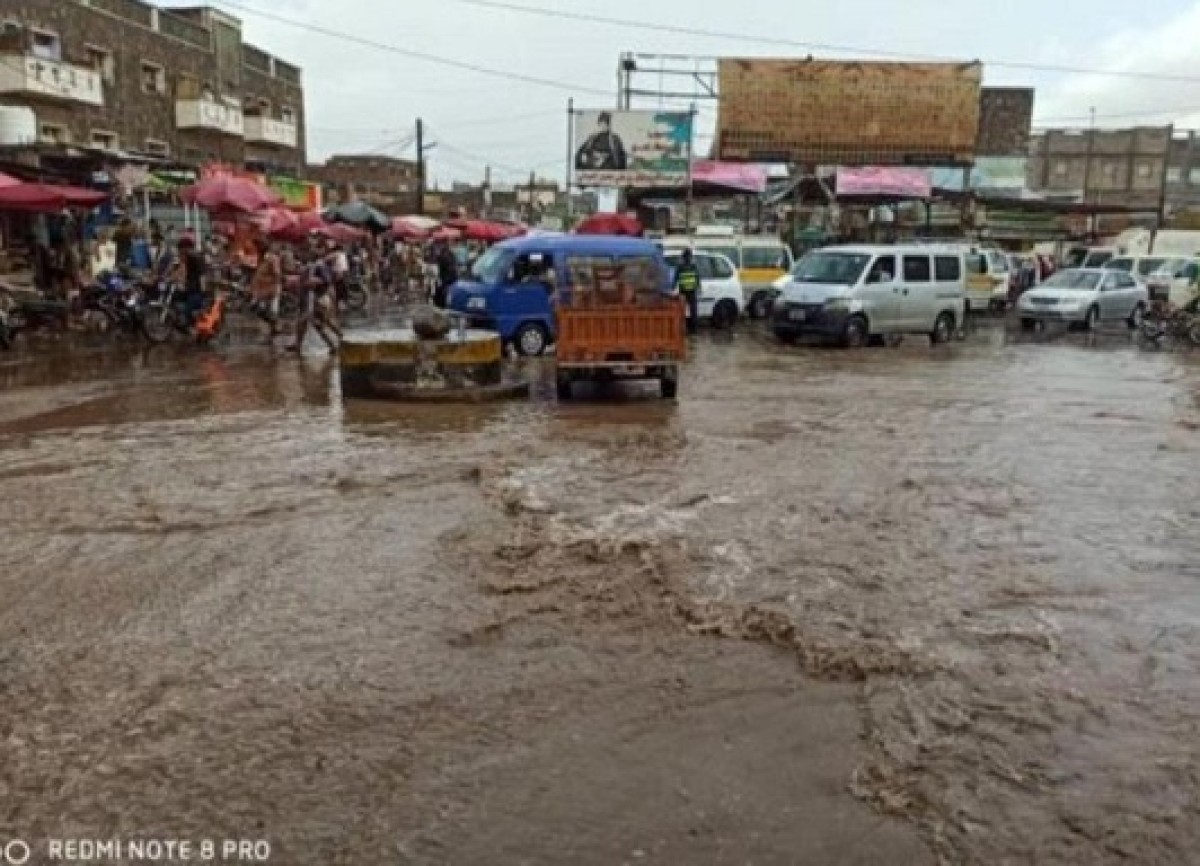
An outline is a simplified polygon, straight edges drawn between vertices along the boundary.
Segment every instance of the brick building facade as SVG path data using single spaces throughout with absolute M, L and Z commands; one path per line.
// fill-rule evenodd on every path
M 300 69 L 244 42 L 239 20 L 211 8 L 161 9 L 140 0 L 0 0 L 0 104 L 27 106 L 36 113 L 38 140 L 43 147 L 78 148 L 170 158 L 185 163 L 223 162 L 284 174 L 299 174 L 305 165 L 304 88 Z
M 379 209 L 394 215 L 416 212 L 419 171 L 416 161 L 385 156 L 369 155 L 335 155 L 322 165 L 309 165 L 307 172 L 308 179 L 323 185 L 326 199 L 329 203 L 360 199 Z
M 1031 138 L 1026 173 L 1028 188 L 1040 193 L 1068 198 L 1077 197 L 1094 204 L 1118 204 L 1157 210 L 1167 178 L 1173 138 L 1171 127 L 1142 127 L 1122 130 L 1082 130 L 1060 129 L 1042 131 Z

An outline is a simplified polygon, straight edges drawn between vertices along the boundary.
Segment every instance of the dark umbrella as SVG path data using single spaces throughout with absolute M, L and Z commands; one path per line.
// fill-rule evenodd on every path
M 392 223 L 390 217 L 361 201 L 354 201 L 326 210 L 323 215 L 326 221 L 333 223 L 342 223 L 370 230 L 376 232 L 382 232 L 391 228 Z

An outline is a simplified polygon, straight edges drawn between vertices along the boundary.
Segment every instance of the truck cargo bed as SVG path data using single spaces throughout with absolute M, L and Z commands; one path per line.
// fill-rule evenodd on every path
M 558 337 L 556 354 L 559 367 L 591 367 L 674 364 L 686 360 L 687 342 L 682 301 L 672 298 L 653 305 L 614 305 L 579 307 L 559 306 L 557 312 Z

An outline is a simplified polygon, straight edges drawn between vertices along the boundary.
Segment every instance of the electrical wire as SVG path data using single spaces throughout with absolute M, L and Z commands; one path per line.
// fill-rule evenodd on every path
M 482 65 L 401 47 L 371 39 L 270 13 L 229 0 L 214 0 L 215 5 L 324 36 L 414 59 L 489 76 L 575 93 L 586 93 L 611 97 L 611 91 L 567 82 L 557 79 L 550 79 L 487 67 Z
M 783 38 L 616 18 L 596 14 L 522 5 L 501 0 L 449 0 L 456 3 L 482 8 L 588 23 L 698 37 L 753 43 L 813 51 L 834 52 L 901 59 L 952 62 L 966 62 L 961 58 L 912 53 L 860 46 L 800 41 Z M 1200 83 L 1200 77 L 1147 72 L 1111 70 L 1029 62 L 987 59 L 978 61 L 987 66 L 1002 68 L 1174 82 Z

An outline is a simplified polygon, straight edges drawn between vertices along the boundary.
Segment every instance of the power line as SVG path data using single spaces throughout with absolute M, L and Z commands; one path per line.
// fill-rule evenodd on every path
M 389 44 L 266 12 L 228 0 L 213 0 L 216 4 L 239 12 L 328 37 L 406 57 L 484 75 L 576 93 L 588 93 L 612 97 L 611 91 L 550 79 L 497 69 Z
M 594 14 L 528 6 L 497 0 L 451 0 L 458 3 L 482 8 L 633 29 L 699 37 L 753 43 L 813 51 L 835 52 L 901 59 L 952 62 L 965 62 L 962 58 L 913 53 L 859 46 L 800 41 L 783 38 L 616 18 Z M 1200 83 L 1200 77 L 1147 72 L 1123 71 L 991 59 L 978 61 L 988 66 L 1002 68 L 1175 82 Z

